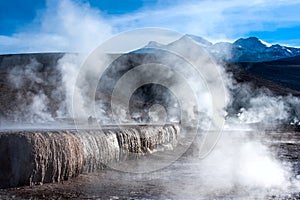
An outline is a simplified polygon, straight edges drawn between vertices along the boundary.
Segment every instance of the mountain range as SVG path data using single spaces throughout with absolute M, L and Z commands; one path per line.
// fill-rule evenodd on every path
M 230 72 L 237 83 L 250 83 L 251 87 L 256 88 L 268 88 L 273 94 L 284 96 L 289 94 L 300 97 L 300 49 L 278 45 L 269 45 L 255 37 L 240 39 L 232 43 L 226 42 L 222 42 L 214 44 L 200 37 L 192 35 L 184 35 L 179 39 L 171 43 L 166 45 L 155 42 L 150 42 L 143 48 L 137 51 L 141 53 L 159 53 L 163 51 L 156 51 L 154 48 L 170 50 L 175 49 L 185 53 L 191 53 L 192 56 L 198 56 L 204 49 L 214 57 L 221 61 L 226 71 Z M 0 96 L 0 123 L 2 118 L 11 121 L 25 121 L 29 119 L 35 121 L 43 120 L 49 116 L 54 118 L 58 118 L 58 110 L 66 107 L 65 103 L 66 94 L 61 66 L 61 60 L 65 55 L 71 56 L 76 54 L 60 52 L 62 53 L 44 53 L 26 54 L 0 55 Z M 28 115 L 33 108 L 38 109 L 38 111 L 46 111 L 47 115 Z M 237 101 L 235 110 L 230 112 L 236 113 L 240 108 Z M 114 60 L 116 55 L 111 55 Z M 39 103 L 41 98 L 44 103 Z M 234 98 L 238 100 L 243 98 Z
M 169 44 L 165 45 L 158 43 L 154 41 L 149 42 L 145 47 L 148 48 L 160 48 L 171 49 L 175 46 L 179 46 L 183 44 L 188 40 L 191 40 L 201 46 L 208 51 L 210 55 L 218 60 L 220 60 L 233 63 L 238 62 L 263 62 L 277 60 L 296 56 L 300 55 L 300 48 L 289 47 L 277 44 L 272 45 L 265 42 L 256 37 L 241 38 L 232 43 L 228 42 L 219 42 L 214 44 L 207 40 L 201 37 L 193 35 L 187 34 L 179 39 Z

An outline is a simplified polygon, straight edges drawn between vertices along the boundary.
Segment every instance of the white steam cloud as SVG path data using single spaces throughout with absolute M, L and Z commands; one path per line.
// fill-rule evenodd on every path
M 193 199 L 229 198 L 238 199 L 265 199 L 267 195 L 272 195 L 279 196 L 287 193 L 291 190 L 297 191 L 298 189 L 294 178 L 292 181 L 289 166 L 275 159 L 274 154 L 266 145 L 263 145 L 259 139 L 253 139 L 251 134 L 259 134 L 258 132 L 230 131 L 226 131 L 222 136 L 214 149 L 209 156 L 202 160 L 192 157 L 180 164 L 174 166 L 175 170 L 171 171 L 169 175 L 162 175 L 167 177 L 172 176 L 179 177 L 175 184 L 167 181 L 164 185 L 175 197 L 180 199 L 184 198 Z
M 4 41 L 2 48 L 3 53 L 28 52 L 55 52 L 59 51 L 66 52 L 80 52 L 80 54 L 67 54 L 58 61 L 57 69 L 60 70 L 62 78 L 62 86 L 57 86 L 50 96 L 41 91 L 36 94 L 28 92 L 25 94 L 19 94 L 19 98 L 23 108 L 17 113 L 15 113 L 15 121 L 19 121 L 27 117 L 33 122 L 40 122 L 51 121 L 55 118 L 60 118 L 71 117 L 72 110 L 73 94 L 76 88 L 76 81 L 79 70 L 86 54 L 93 50 L 102 42 L 110 37 L 112 33 L 112 26 L 102 18 L 100 11 L 93 9 L 87 4 L 75 2 L 68 0 L 61 1 L 47 1 L 47 8 L 37 16 L 32 25 L 38 25 L 38 30 L 17 33 L 10 37 L 0 38 L 0 41 Z M 55 80 L 51 81 L 51 76 L 46 77 L 47 81 L 41 79 L 33 69 L 40 65 L 35 59 L 32 59 L 30 64 L 26 66 L 18 66 L 9 71 L 9 81 L 14 88 L 19 89 L 27 84 L 30 79 L 30 87 L 35 84 L 42 84 L 47 85 L 49 80 L 53 86 L 56 84 Z M 64 98 L 56 96 L 61 94 L 65 95 L 64 100 L 60 102 L 59 107 L 55 113 L 50 113 L 49 105 L 50 97 L 61 99 Z M 83 99 L 76 99 L 82 106 L 85 103 Z M 30 97 L 32 99 L 30 105 L 25 100 Z M 17 47 L 13 51 L 11 47 Z M 25 107 L 28 111 L 24 112 Z M 82 107 L 83 112 L 86 109 Z
M 15 99 L 16 107 L 12 108 L 6 108 L 9 110 L 13 109 L 13 113 L 10 117 L 14 117 L 9 120 L 20 122 L 21 121 L 29 123 L 42 122 L 48 122 L 54 120 L 50 109 L 49 110 L 50 102 L 47 96 L 52 96 L 52 94 L 45 94 L 47 85 L 54 84 L 57 78 L 57 77 L 49 75 L 46 79 L 38 72 L 41 65 L 35 58 L 31 58 L 28 64 L 24 65 L 17 65 L 10 69 L 8 73 L 7 81 L 13 89 L 13 90 L 18 91 L 17 95 L 17 99 Z M 55 95 L 55 99 L 61 100 L 61 98 Z M 52 92 L 55 94 L 56 90 Z M 30 90 L 27 89 L 30 88 Z
M 48 0 L 46 10 L 39 13 L 31 25 L 22 32 L 16 33 L 11 36 L 0 36 L 0 40 L 1 48 L 0 52 L 5 54 L 9 53 L 26 52 L 73 52 L 88 53 L 96 47 L 103 41 L 111 36 L 112 32 L 112 26 L 101 16 L 101 12 L 99 10 L 91 8 L 88 4 L 76 3 L 69 0 L 55 1 Z M 32 30 L 30 28 L 32 27 L 36 27 Z M 26 29 L 30 29 L 27 32 Z
M 83 55 L 75 54 L 68 54 L 61 58 L 58 62 L 58 67 L 60 68 L 62 76 L 62 83 L 64 88 L 65 94 L 65 101 L 61 104 L 61 108 L 58 111 L 58 117 L 72 117 L 70 113 L 73 113 L 72 103 L 73 101 L 77 78 L 80 66 L 83 61 L 84 57 Z M 77 99 L 76 101 L 80 103 L 81 106 L 83 103 L 83 99 Z
M 236 123 L 252 124 L 256 123 L 272 125 L 283 124 L 287 124 L 294 123 L 295 125 L 299 122 L 300 114 L 299 105 L 300 107 L 300 98 L 290 95 L 281 96 L 273 94 L 271 91 L 265 88 L 254 88 L 253 85 L 246 83 L 238 83 L 232 79 L 228 85 L 228 87 L 232 92 L 232 96 L 228 105 L 227 110 L 234 113 L 236 115 L 230 117 L 228 120 Z

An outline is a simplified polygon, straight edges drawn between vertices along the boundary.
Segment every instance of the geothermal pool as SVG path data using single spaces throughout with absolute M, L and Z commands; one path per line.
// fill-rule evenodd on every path
M 161 170 L 147 173 L 127 173 L 107 168 L 98 172 L 81 174 L 76 178 L 65 182 L 5 189 L 0 190 L 0 199 L 116 199 L 227 199 L 300 199 L 300 133 L 291 131 L 287 132 L 281 132 L 271 131 L 267 132 L 251 131 L 225 131 L 221 136 L 220 140 L 215 148 L 207 158 L 201 160 L 197 156 L 197 145 L 193 145 L 189 152 Z M 148 159 L 164 160 L 166 158 L 161 158 L 159 153 L 154 153 L 143 158 Z

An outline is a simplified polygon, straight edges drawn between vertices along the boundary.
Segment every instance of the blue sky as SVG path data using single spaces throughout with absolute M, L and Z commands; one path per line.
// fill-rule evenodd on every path
M 237 0 L 154 0 L 32 0 L 22 1 L 11 0 L 0 2 L 0 53 L 47 51 L 78 51 L 91 48 L 117 33 L 137 28 L 150 27 L 157 27 L 171 29 L 183 33 L 199 35 L 213 42 L 222 41 L 232 41 L 241 37 L 256 36 L 270 43 L 278 43 L 293 46 L 300 46 L 300 0 L 282 0 L 278 1 L 264 0 L 253 0 L 249 2 Z
M 12 0 L 8 1 L 0 1 L 0 10 L 1 30 L 0 35 L 9 35 L 15 33 L 18 29 L 23 27 L 32 22 L 36 18 L 37 13 L 47 8 L 47 4 L 46 0 L 28 0 L 24 1 L 18 0 Z M 117 15 L 128 14 L 137 10 L 146 5 L 157 2 L 153 0 L 144 1 L 140 0 L 89 0 L 91 1 L 86 0 L 81 2 L 90 4 L 90 6 L 101 10 L 103 14 L 110 15 Z

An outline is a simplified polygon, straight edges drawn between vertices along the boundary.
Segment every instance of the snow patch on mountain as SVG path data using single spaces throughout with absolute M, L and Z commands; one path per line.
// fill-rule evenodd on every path
M 259 39 L 259 41 L 267 47 L 271 47 L 273 45 L 263 40 Z

